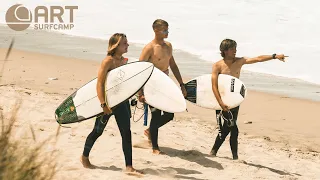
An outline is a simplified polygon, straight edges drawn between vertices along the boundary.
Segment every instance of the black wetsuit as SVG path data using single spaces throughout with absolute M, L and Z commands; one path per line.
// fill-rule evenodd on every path
M 223 124 L 221 129 L 221 134 L 217 134 L 219 135 L 216 137 L 215 143 L 213 147 L 211 152 L 215 155 L 225 140 L 226 136 L 231 132 L 230 139 L 230 145 L 233 157 L 233 159 L 238 159 L 238 130 L 237 123 L 237 119 L 239 108 L 239 106 L 230 110 L 233 116 L 233 124 L 230 126 L 227 121 L 223 121 Z M 223 112 L 224 117 L 228 117 L 228 113 L 227 112 Z M 216 110 L 216 114 L 217 116 L 219 115 L 221 111 L 220 110 Z M 221 126 L 222 117 L 219 117 L 220 124 Z
M 169 122 L 169 121 L 173 120 L 174 116 L 174 114 L 159 110 L 149 105 L 152 115 L 152 117 L 150 121 L 150 125 L 149 129 L 153 149 L 158 150 L 159 150 L 158 141 L 158 129 L 162 126 Z M 161 115 L 162 111 L 164 113 Z
M 132 143 L 130 125 L 131 111 L 129 101 L 125 101 L 113 109 L 112 108 L 113 113 L 109 115 L 104 115 L 102 119 L 102 117 L 97 117 L 93 131 L 89 134 L 86 140 L 83 152 L 84 157 L 88 157 L 91 150 L 95 142 L 99 136 L 101 136 L 106 126 L 109 119 L 112 115 L 115 115 L 115 118 L 122 137 L 122 147 L 125 158 L 125 165 L 128 166 L 132 166 Z

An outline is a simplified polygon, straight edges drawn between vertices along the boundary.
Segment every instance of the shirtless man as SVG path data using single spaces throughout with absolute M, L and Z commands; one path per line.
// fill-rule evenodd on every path
M 226 111 L 230 111 L 229 110 L 228 106 L 224 104 L 219 93 L 218 88 L 218 74 L 227 74 L 239 78 L 241 69 L 243 65 L 247 64 L 251 64 L 255 63 L 262 62 L 274 59 L 277 59 L 284 62 L 285 57 L 289 57 L 282 54 L 264 55 L 252 58 L 244 57 L 236 57 L 236 50 L 237 44 L 234 40 L 226 39 L 221 42 L 220 46 L 221 56 L 224 58 L 213 64 L 212 73 L 212 89 L 215 96 L 219 104 L 223 111 L 223 116 L 227 117 Z M 239 110 L 239 106 L 231 109 L 230 110 L 233 116 L 233 123 L 228 124 L 225 120 L 222 127 L 220 127 L 221 133 L 221 137 L 220 134 L 216 137 L 215 143 L 210 153 L 210 155 L 216 156 L 217 152 L 224 141 L 227 135 L 231 132 L 230 141 L 230 145 L 233 157 L 234 160 L 238 159 L 238 128 L 236 122 Z M 216 110 L 217 119 L 221 122 L 221 117 L 218 117 L 218 114 L 220 114 L 220 110 Z
M 168 37 L 168 23 L 162 19 L 158 19 L 154 21 L 153 26 L 152 26 L 155 34 L 155 38 L 149 43 L 145 46 L 140 56 L 139 61 L 148 61 L 154 64 L 155 68 L 156 67 L 168 75 L 169 73 L 169 66 L 180 85 L 183 95 L 186 96 L 186 90 L 179 71 L 178 67 L 175 62 L 174 58 L 172 54 L 173 49 L 171 43 L 163 40 Z M 165 114 L 161 115 L 161 111 L 151 106 L 150 107 L 152 112 L 152 116 L 149 129 L 146 129 L 144 133 L 151 141 L 154 154 L 165 154 L 159 149 L 158 142 L 158 130 L 159 128 L 173 119 L 174 115 L 173 113 L 163 112 Z M 139 101 L 144 103 L 145 100 L 142 89 L 139 93 Z

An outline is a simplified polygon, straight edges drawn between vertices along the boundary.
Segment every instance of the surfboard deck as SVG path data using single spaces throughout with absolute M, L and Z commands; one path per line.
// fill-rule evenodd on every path
M 160 110 L 173 113 L 180 112 L 182 112 L 186 110 L 186 101 L 182 93 L 181 89 L 170 77 L 160 70 L 158 68 L 154 67 L 154 69 L 150 78 L 144 87 L 144 94 L 146 101 L 146 103 Z
M 187 95 L 186 99 L 191 102 L 198 106 L 210 109 L 221 110 L 221 108 L 214 95 L 212 88 L 211 74 L 204 74 L 206 75 L 199 76 L 187 82 L 185 85 L 187 91 Z M 218 89 L 221 96 L 222 100 L 230 109 L 239 106 L 247 96 L 247 91 L 246 87 L 243 82 L 239 79 L 235 77 L 229 75 L 223 74 L 218 75 Z
M 149 79 L 153 71 L 154 67 L 152 63 L 146 62 L 130 62 L 108 72 L 107 76 L 106 85 L 106 92 L 107 102 L 110 108 L 114 108 L 119 104 L 127 100 L 135 94 L 142 88 Z M 66 124 L 78 122 L 92 118 L 103 113 L 96 91 L 97 77 L 84 85 L 69 96 L 57 107 L 55 111 L 55 115 L 56 121 L 60 124 Z

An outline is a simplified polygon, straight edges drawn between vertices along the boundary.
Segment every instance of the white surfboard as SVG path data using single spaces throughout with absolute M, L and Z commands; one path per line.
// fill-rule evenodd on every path
M 220 106 L 216 99 L 212 90 L 212 85 L 211 74 L 206 74 L 195 78 L 186 83 L 187 96 L 186 99 L 191 102 L 201 107 L 218 110 L 222 110 Z M 243 82 L 239 79 L 230 75 L 220 74 L 218 77 L 218 89 L 220 93 L 222 100 L 230 109 L 239 106 L 243 101 L 247 95 L 247 91 L 245 86 Z
M 144 87 L 144 93 L 146 101 L 146 103 L 160 110 L 173 113 L 178 112 L 182 112 L 186 110 L 186 101 L 184 97 L 183 96 L 181 89 L 170 77 L 160 70 L 158 68 L 154 67 L 154 69 L 150 78 Z
M 143 87 L 150 77 L 153 71 L 154 67 L 153 63 L 145 62 L 132 62 L 112 70 L 107 74 L 106 87 L 106 91 L 107 101 L 110 107 L 112 108 L 128 99 L 132 96 Z M 67 98 L 63 103 L 59 105 L 55 112 L 56 119 L 58 123 L 63 124 L 72 123 L 82 121 L 93 117 L 103 112 L 102 108 L 100 106 L 100 102 L 97 96 L 96 86 L 97 82 L 97 78 L 95 78 L 76 91 Z

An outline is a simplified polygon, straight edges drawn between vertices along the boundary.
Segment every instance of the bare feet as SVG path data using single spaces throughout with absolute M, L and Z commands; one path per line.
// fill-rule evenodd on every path
M 148 139 L 149 142 L 151 142 L 151 139 L 149 129 L 146 129 L 144 132 L 144 134 Z
M 127 166 L 125 172 L 126 174 L 139 177 L 142 177 L 144 173 L 141 171 L 135 169 L 131 166 Z
M 234 161 L 238 163 L 239 163 L 247 164 L 247 162 L 238 158 L 238 156 L 234 156 L 236 157 L 233 157 L 233 161 Z
M 90 163 L 89 158 L 82 155 L 80 158 L 80 162 L 81 162 L 84 168 L 95 169 L 95 166 L 94 166 Z
M 153 154 L 160 155 L 165 155 L 165 153 L 158 149 L 153 149 Z

